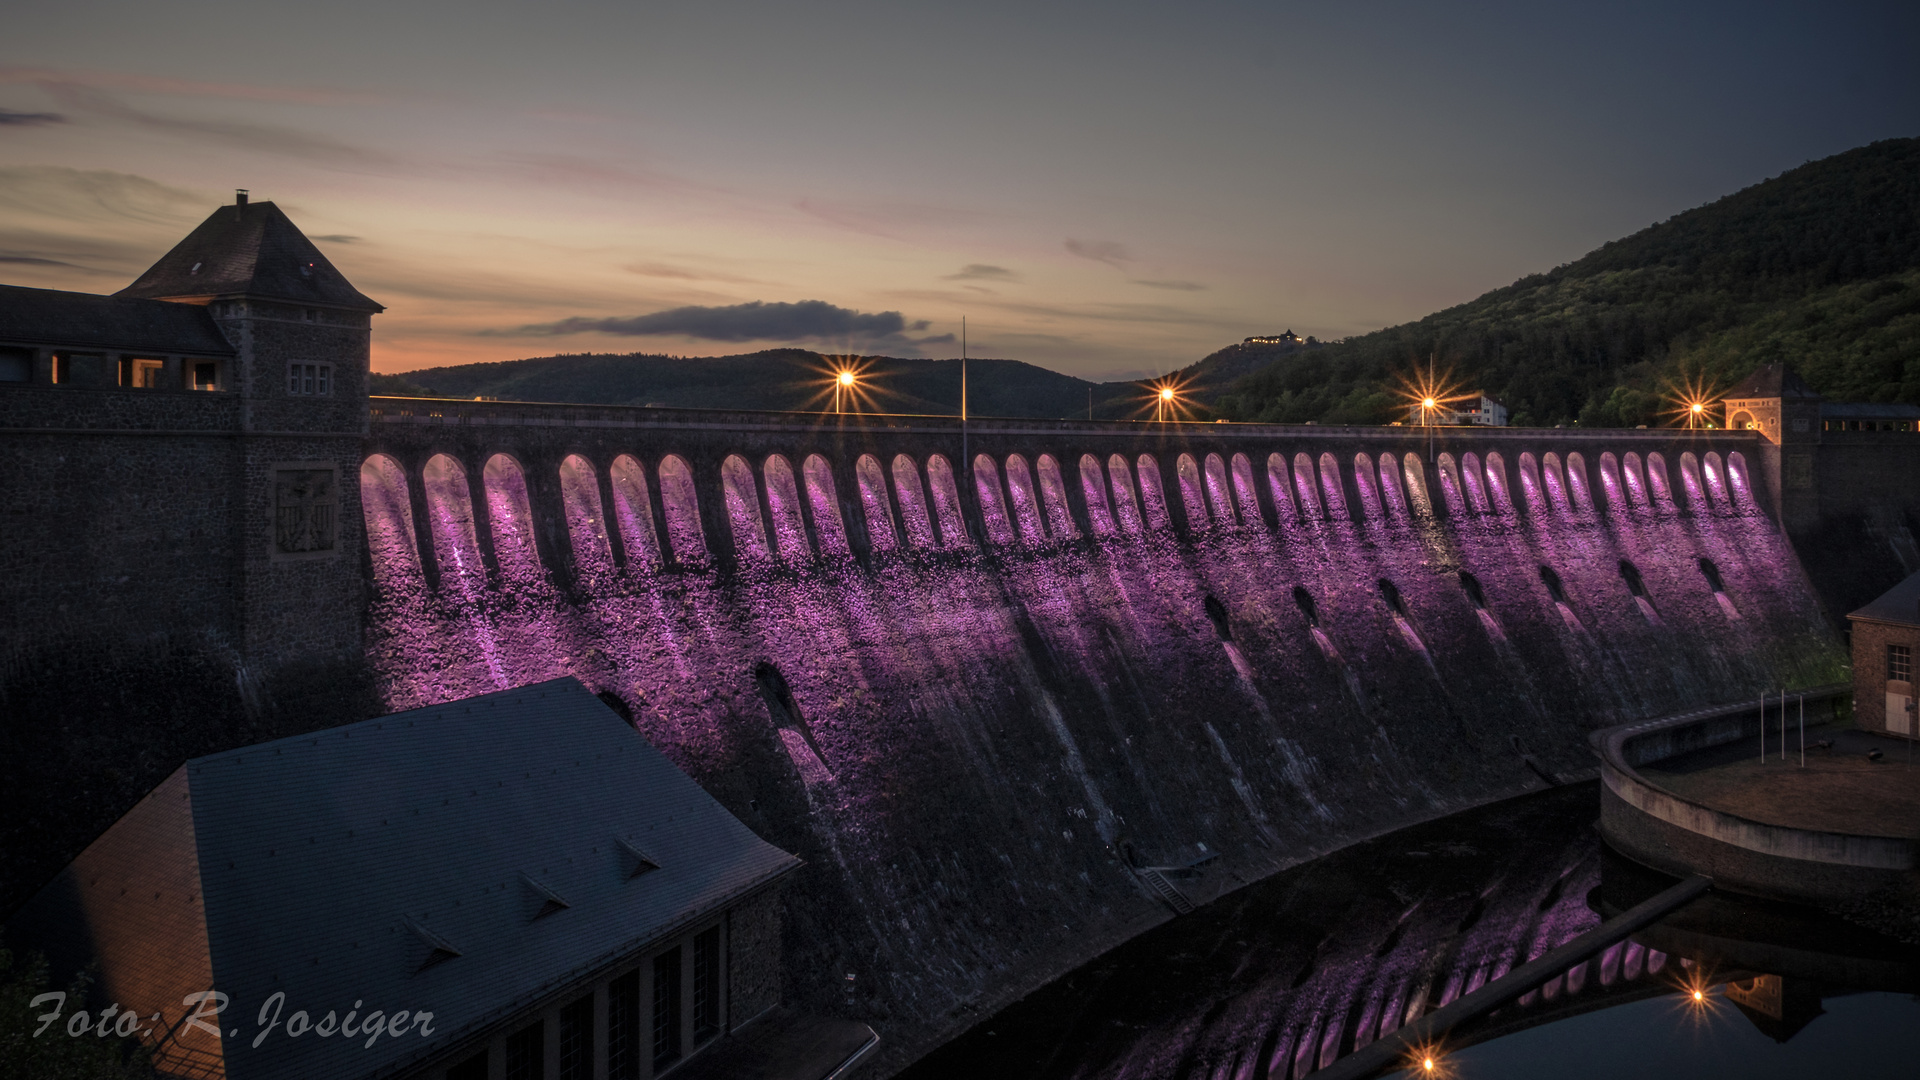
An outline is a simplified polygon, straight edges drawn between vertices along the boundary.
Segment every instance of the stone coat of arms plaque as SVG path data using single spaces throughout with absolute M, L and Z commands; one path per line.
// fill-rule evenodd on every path
M 328 465 L 323 467 L 275 467 L 274 472 L 274 531 L 273 552 L 276 557 L 325 555 L 333 553 L 336 547 L 338 497 L 336 468 Z

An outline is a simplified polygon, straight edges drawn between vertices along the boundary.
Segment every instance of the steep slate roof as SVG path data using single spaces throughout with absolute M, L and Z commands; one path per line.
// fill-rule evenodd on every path
M 231 356 L 236 352 L 205 308 L 195 305 L 83 293 L 0 285 L 0 341 L 50 346 L 151 353 L 158 355 Z
M 760 840 L 578 682 L 561 679 L 195 759 L 183 767 L 204 923 L 194 935 L 210 957 L 212 986 L 230 997 L 222 1057 L 228 1078 L 360 1077 L 390 1073 L 506 1017 L 600 967 L 691 926 L 800 865 L 799 859 Z M 172 917 L 193 907 L 149 898 L 161 885 L 125 881 L 74 873 L 103 847 L 124 846 L 130 813 L 22 912 L 42 927 L 48 903 L 111 922 L 160 905 Z M 433 1036 L 348 1040 L 272 1033 L 255 1049 L 259 1010 L 276 991 L 286 994 L 282 1022 L 293 1013 L 431 1011 Z M 178 958 L 133 950 L 101 956 L 106 983 L 170 983 L 164 1018 L 175 1021 L 183 994 L 209 988 Z M 212 1047 L 210 1035 L 188 1031 L 180 1045 Z M 183 861 L 177 836 L 163 859 L 161 866 Z M 117 969 L 175 965 L 130 976 Z M 658 867 L 637 874 L 641 857 Z
M 1756 399 L 1791 397 L 1816 398 L 1820 396 L 1782 363 L 1759 368 L 1722 396 L 1731 399 Z
M 1847 618 L 1899 624 L 1907 626 L 1920 626 L 1920 572 L 1910 576 L 1865 606 L 1849 614 Z
M 200 298 L 250 296 L 374 313 L 385 309 L 353 287 L 272 201 L 222 206 L 118 296 L 152 298 Z

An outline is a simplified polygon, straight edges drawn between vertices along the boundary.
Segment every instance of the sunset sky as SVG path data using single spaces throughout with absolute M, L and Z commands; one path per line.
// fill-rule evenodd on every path
M 377 371 L 582 351 L 718 355 L 777 345 L 926 356 L 956 356 L 962 315 L 972 350 L 1102 379 L 1164 372 L 1248 335 L 1285 329 L 1332 339 L 1425 315 L 1797 165 L 1877 139 L 1920 134 L 1920 7 L 1910 4 L 906 3 L 230 3 L 63 2 L 11 5 L 0 41 L 0 282 L 106 293 L 122 287 L 237 188 L 280 204 L 360 289 L 389 306 L 374 324 Z

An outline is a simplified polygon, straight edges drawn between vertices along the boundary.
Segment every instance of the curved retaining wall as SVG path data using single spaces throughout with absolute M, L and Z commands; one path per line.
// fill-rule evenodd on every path
M 1785 900 L 1818 901 L 1857 896 L 1887 884 L 1916 866 L 1920 843 L 1907 838 L 1855 835 L 1767 824 L 1716 809 L 1673 792 L 1647 779 L 1635 767 L 1697 750 L 1755 738 L 1760 722 L 1755 705 L 1743 703 L 1614 727 L 1593 734 L 1590 739 L 1601 760 L 1603 834 L 1618 851 L 1657 869 L 1674 874 L 1699 873 L 1712 877 L 1717 887 Z M 1825 706 L 1851 693 L 1851 687 L 1831 686 L 1806 693 L 1811 702 Z

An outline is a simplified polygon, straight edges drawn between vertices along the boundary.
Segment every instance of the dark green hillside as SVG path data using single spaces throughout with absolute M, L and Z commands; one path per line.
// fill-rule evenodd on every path
M 1605 246 L 1577 261 L 1419 320 L 1284 358 L 1240 382 L 1213 402 L 1220 415 L 1243 420 L 1379 423 L 1399 418 L 1397 383 L 1434 353 L 1461 389 L 1484 389 L 1507 402 L 1516 424 L 1628 425 L 1661 422 L 1664 392 L 1692 380 L 1723 388 L 1758 365 L 1785 359 L 1821 392 L 1833 398 L 1920 403 L 1920 139 L 1888 140 L 1811 163 Z
M 374 375 L 372 393 L 720 409 L 817 410 L 833 407 L 827 374 L 833 362 L 814 352 L 790 349 L 727 357 L 689 358 L 641 354 L 579 354 L 418 370 L 400 375 Z M 1096 384 L 1019 361 L 974 358 L 968 362 L 970 412 L 982 416 L 1049 418 L 1086 417 L 1091 388 L 1100 418 L 1129 416 L 1142 394 L 1136 383 Z M 958 414 L 960 395 L 959 361 L 866 357 L 855 361 L 868 392 L 860 409 L 898 413 Z

